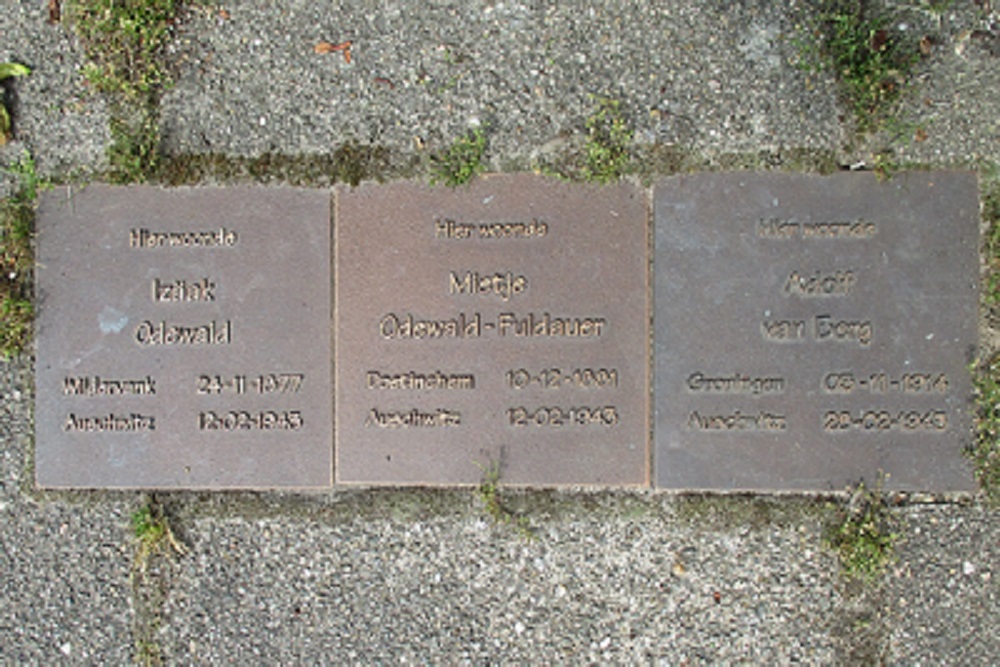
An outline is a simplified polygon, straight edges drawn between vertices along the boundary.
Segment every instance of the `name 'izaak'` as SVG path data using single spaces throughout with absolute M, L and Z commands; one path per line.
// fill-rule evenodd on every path
M 162 281 L 156 278 L 152 282 L 152 294 L 154 302 L 169 303 L 198 302 L 210 302 L 215 300 L 215 283 L 208 278 L 203 278 L 198 280 L 189 281 L 185 280 L 178 280 Z

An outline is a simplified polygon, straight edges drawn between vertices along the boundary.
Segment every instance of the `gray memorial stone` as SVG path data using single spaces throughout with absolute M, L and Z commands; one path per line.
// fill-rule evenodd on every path
M 829 176 L 731 173 L 676 177 L 655 188 L 655 480 L 660 487 L 704 489 L 831 489 L 886 473 L 889 488 L 935 490 L 974 489 L 974 481 L 962 451 L 971 434 L 971 387 L 967 366 L 974 357 L 977 341 L 978 197 L 973 173 L 910 173 L 881 184 L 871 173 Z
M 565 184 L 527 174 L 488 176 L 459 189 L 432 188 L 412 182 L 337 190 L 335 210 L 336 287 L 337 477 L 340 482 L 417 484 L 476 483 L 491 465 L 499 465 L 503 482 L 539 485 L 577 484 L 648 485 L 648 218 L 643 190 L 630 186 L 600 187 Z
M 36 479 L 42 487 L 239 488 L 326 487 L 332 483 L 330 331 L 330 193 L 278 188 L 123 188 L 94 185 L 82 189 L 59 188 L 44 197 L 38 218 L 37 319 Z

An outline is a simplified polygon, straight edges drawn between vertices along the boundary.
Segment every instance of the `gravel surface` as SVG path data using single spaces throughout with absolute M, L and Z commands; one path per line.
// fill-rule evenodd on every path
M 494 167 L 527 162 L 535 155 L 561 147 L 568 133 L 582 131 L 596 96 L 619 99 L 635 126 L 637 142 L 679 144 L 696 150 L 755 151 L 787 146 L 837 148 L 841 133 L 830 85 L 817 85 L 795 64 L 794 21 L 776 2 L 694 3 L 679 1 L 478 2 L 390 3 L 375 11 L 366 3 L 338 3 L 333 7 L 303 0 L 275 4 L 264 0 L 227 4 L 224 13 L 213 9 L 193 12 L 176 45 L 185 65 L 177 85 L 164 101 L 163 125 L 170 153 L 220 152 L 232 155 L 323 153 L 349 139 L 404 151 L 441 148 L 472 126 L 488 123 Z M 313 47 L 321 41 L 338 44 L 351 40 L 351 63 L 339 52 L 316 54 Z
M 36 0 L 4 0 L 0 8 L 0 62 L 18 62 L 31 67 L 31 73 L 10 86 L 9 100 L 13 102 L 16 140 L 0 151 L 0 164 L 8 164 L 29 149 L 42 173 L 66 176 L 91 173 L 105 165 L 105 147 L 109 139 L 108 118 L 105 102 L 86 87 L 82 74 L 84 60 L 76 39 L 61 25 L 48 23 L 47 3 Z
M 888 579 L 888 602 L 891 621 L 891 659 L 899 665 L 938 664 L 973 665 L 995 663 L 1000 649 L 1000 513 L 979 507 L 918 506 L 908 507 L 897 513 L 902 529 L 897 563 Z
M 483 518 L 468 495 L 451 498 L 458 511 L 443 517 L 421 511 L 407 521 L 370 517 L 343 520 L 315 512 L 306 517 L 240 518 L 195 517 L 192 521 L 192 554 L 181 563 L 166 615 L 172 620 L 164 635 L 177 664 L 239 662 L 338 664 L 434 662 L 509 663 L 692 663 L 743 660 L 761 664 L 830 663 L 836 655 L 830 625 L 836 567 L 831 554 L 820 545 L 817 520 L 804 510 L 800 520 L 755 526 L 717 526 L 698 517 L 683 517 L 675 499 L 645 496 L 564 497 L 556 514 L 543 510 L 531 516 L 536 538 L 528 540 Z
M 128 539 L 126 503 L 113 499 L 89 499 L 85 496 L 53 500 L 25 492 L 30 486 L 29 452 L 31 445 L 31 366 L 25 358 L 13 363 L 0 361 L 0 457 L 0 588 L 0 665 L 127 664 L 133 652 L 130 573 L 132 546 Z

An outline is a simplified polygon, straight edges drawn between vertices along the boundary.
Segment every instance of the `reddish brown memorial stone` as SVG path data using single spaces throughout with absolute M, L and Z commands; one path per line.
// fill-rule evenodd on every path
M 335 209 L 335 265 L 337 481 L 349 483 L 445 484 L 477 482 L 489 466 L 498 464 L 503 482 L 537 485 L 639 485 L 648 483 L 647 418 L 647 215 L 643 190 L 628 186 L 594 187 L 563 184 L 530 175 L 489 176 L 459 189 L 432 188 L 412 183 L 337 189 Z
M 37 322 L 36 477 L 42 487 L 247 488 L 328 487 L 332 482 L 332 448 L 330 342 L 330 193 L 280 188 L 118 188 L 94 185 L 81 189 L 58 188 L 44 198 L 38 219 Z
M 663 181 L 655 190 L 655 433 L 656 481 L 660 487 L 691 489 L 834 489 L 885 473 L 888 488 L 932 490 L 973 489 L 974 479 L 962 452 L 970 437 L 972 402 L 968 366 L 977 346 L 978 204 L 976 177 L 969 173 L 910 173 L 881 184 L 872 173 L 829 176 L 735 173 L 686 176 Z

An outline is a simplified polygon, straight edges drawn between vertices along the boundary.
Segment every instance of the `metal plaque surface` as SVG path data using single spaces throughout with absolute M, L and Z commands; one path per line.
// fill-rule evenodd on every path
M 571 185 L 527 174 L 488 176 L 460 189 L 433 188 L 415 183 L 337 189 L 335 205 L 335 268 L 337 478 L 340 482 L 418 484 L 476 483 L 494 467 L 505 483 L 541 485 L 639 485 L 648 483 L 648 330 L 647 209 L 643 190 L 625 185 L 606 187 Z
M 889 488 L 935 490 L 975 488 L 962 451 L 970 436 L 972 406 L 969 370 L 977 344 L 978 196 L 973 173 L 909 173 L 880 183 L 873 174 L 807 175 L 730 173 L 674 177 L 655 187 L 655 352 L 655 480 L 660 487 L 694 489 L 833 489 L 885 474 Z
M 166 189 L 91 185 L 85 188 L 59 188 L 44 197 L 38 218 L 37 318 L 36 477 L 40 487 L 223 488 L 310 488 L 332 484 L 332 439 L 330 341 L 330 192 L 256 187 Z

